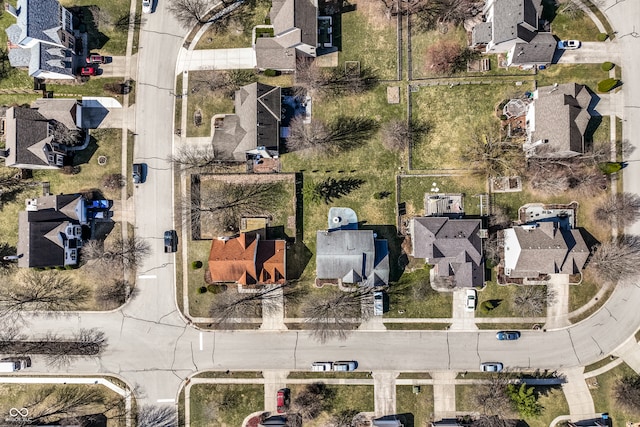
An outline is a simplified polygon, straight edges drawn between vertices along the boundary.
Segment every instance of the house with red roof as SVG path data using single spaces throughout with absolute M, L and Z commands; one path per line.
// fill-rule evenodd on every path
M 210 281 L 216 283 L 237 283 L 242 285 L 283 284 L 286 280 L 286 242 L 282 240 L 268 240 L 263 238 L 263 234 L 252 232 L 241 232 L 239 236 L 232 238 L 221 238 L 212 241 L 208 264 L 210 275 Z

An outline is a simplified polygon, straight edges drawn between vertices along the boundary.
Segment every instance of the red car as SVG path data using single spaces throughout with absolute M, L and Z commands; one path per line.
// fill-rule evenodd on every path
M 287 411 L 289 407 L 290 403 L 290 390 L 287 388 L 283 388 L 285 389 L 280 389 L 277 393 L 277 412 L 279 413 L 283 413 Z
M 106 58 L 104 56 L 96 54 L 92 54 L 86 58 L 87 65 L 88 64 L 102 64 L 106 62 Z
M 97 69 L 93 67 L 84 67 L 80 68 L 80 75 L 83 76 L 95 76 L 97 72 Z

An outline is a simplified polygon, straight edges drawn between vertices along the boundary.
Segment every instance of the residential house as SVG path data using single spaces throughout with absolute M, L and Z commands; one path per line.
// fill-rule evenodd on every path
M 259 69 L 271 69 L 285 71 L 294 71 L 296 67 L 296 56 L 316 57 L 316 49 L 318 45 L 318 7 L 317 0 L 273 0 L 270 15 L 270 21 L 274 33 L 273 37 L 258 37 L 255 41 L 256 62 Z
M 506 62 L 508 66 L 517 66 L 528 67 L 547 64 L 551 63 L 557 44 L 556 40 L 547 28 L 547 23 L 542 20 L 542 0 L 487 0 L 483 9 L 484 21 L 475 25 L 472 30 L 472 47 L 483 49 L 487 53 L 506 53 Z
M 445 288 L 458 287 L 481 287 L 484 283 L 484 262 L 482 252 L 482 237 L 485 233 L 480 219 L 451 219 L 447 217 L 419 217 L 411 219 L 409 226 L 409 232 L 411 236 L 412 250 L 411 255 L 416 258 L 423 258 L 433 266 L 431 273 L 434 285 Z
M 75 39 L 72 15 L 67 9 L 60 5 L 57 0 L 17 0 L 17 7 L 8 6 L 6 10 L 16 18 L 17 22 L 6 29 L 9 49 L 9 61 L 13 67 L 28 68 L 29 75 L 36 78 L 57 79 L 75 79 L 74 71 L 76 59 L 75 52 Z
M 560 222 L 550 221 L 542 221 L 510 228 L 503 231 L 504 253 L 504 275 L 511 278 L 522 279 L 535 279 L 548 274 L 576 274 L 581 272 L 590 254 L 590 250 L 579 230 L 560 226 Z
M 286 280 L 286 242 L 282 240 L 267 240 L 263 238 L 263 233 L 257 232 L 241 232 L 239 236 L 232 238 L 222 238 L 213 240 L 208 261 L 211 282 L 224 283 L 237 283 L 243 285 L 283 284 Z
M 57 169 L 69 163 L 69 159 L 74 154 L 67 144 L 72 140 L 68 137 L 75 134 L 79 139 L 75 143 L 88 143 L 89 133 L 80 128 L 82 119 L 82 107 L 80 102 L 70 99 L 41 99 L 34 102 L 32 108 L 20 107 L 7 108 L 5 116 L 1 119 L 5 142 L 5 149 L 2 155 L 5 159 L 5 166 L 27 169 Z M 83 146 L 76 146 L 73 150 L 80 150 Z
M 389 281 L 389 254 L 387 240 L 378 238 L 372 230 L 357 230 L 357 217 L 351 209 L 345 208 L 332 208 L 329 213 L 329 229 L 317 231 L 316 250 L 316 281 L 331 281 L 340 284 L 348 284 L 368 286 L 380 286 L 387 285 Z
M 279 149 L 280 127 L 282 109 L 281 105 L 282 99 L 281 88 L 260 83 L 254 83 L 241 87 L 235 94 L 235 114 L 218 115 L 214 116 L 213 146 L 216 157 L 222 161 L 230 161 L 245 162 L 250 152 L 258 153 L 265 158 L 277 154 Z
M 73 265 L 78 263 L 79 250 L 82 245 L 82 226 L 89 223 L 86 201 L 81 194 L 69 194 L 67 195 L 50 195 L 26 201 L 26 210 L 20 212 L 18 218 L 19 232 L 17 249 L 19 258 L 18 267 L 51 267 Z
M 582 154 L 585 150 L 584 143 L 584 136 L 591 117 L 589 110 L 592 96 L 587 87 L 576 83 L 567 83 L 558 85 L 540 87 L 533 94 L 533 101 L 529 105 L 526 116 L 527 130 L 527 141 L 523 146 L 527 157 L 556 158 L 566 158 Z

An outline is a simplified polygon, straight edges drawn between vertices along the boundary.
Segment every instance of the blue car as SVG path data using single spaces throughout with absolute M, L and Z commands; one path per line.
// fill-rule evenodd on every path
M 496 337 L 499 340 L 517 340 L 521 336 L 520 332 L 516 331 L 501 331 L 497 332 Z

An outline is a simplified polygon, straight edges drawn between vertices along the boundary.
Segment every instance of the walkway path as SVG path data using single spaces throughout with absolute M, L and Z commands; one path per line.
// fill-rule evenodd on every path
M 562 386 L 563 391 L 569 407 L 572 421 L 578 421 L 595 417 L 596 416 L 592 397 L 584 378 L 584 367 L 577 367 L 564 370 L 562 372 L 566 377 L 567 381 Z

